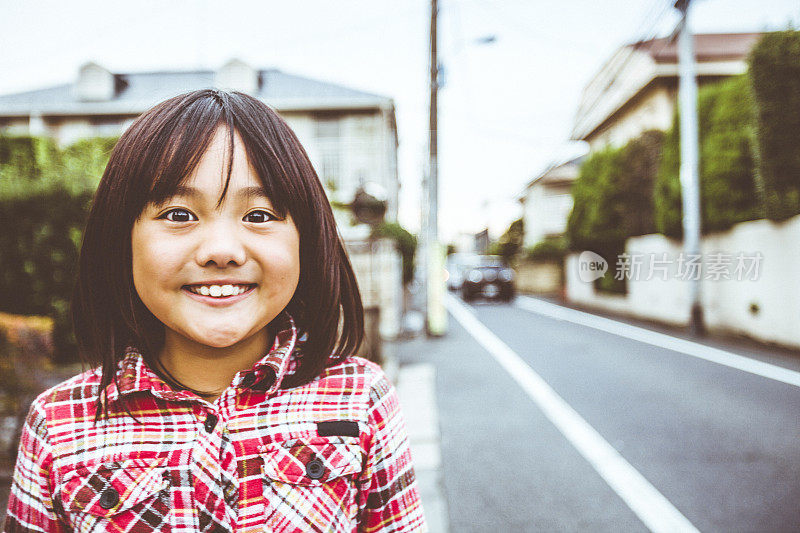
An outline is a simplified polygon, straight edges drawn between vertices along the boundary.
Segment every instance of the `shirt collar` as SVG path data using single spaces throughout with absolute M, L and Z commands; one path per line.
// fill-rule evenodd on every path
M 247 380 L 251 384 L 257 383 L 270 384 L 266 390 L 267 395 L 274 393 L 279 387 L 284 377 L 296 368 L 295 358 L 302 354 L 296 349 L 303 339 L 298 339 L 298 332 L 293 318 L 285 310 L 276 319 L 277 332 L 272 346 L 268 353 L 254 364 L 251 369 L 237 373 L 231 386 L 238 386 Z M 116 376 L 120 387 L 112 381 L 105 389 L 107 401 L 112 402 L 121 396 L 140 391 L 149 391 L 155 396 L 168 400 L 178 401 L 183 400 L 196 400 L 197 396 L 186 390 L 175 391 L 150 368 L 137 348 L 130 346 L 125 349 L 125 355 L 118 365 Z

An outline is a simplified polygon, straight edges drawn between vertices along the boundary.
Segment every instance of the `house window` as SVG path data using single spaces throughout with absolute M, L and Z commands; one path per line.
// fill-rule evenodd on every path
M 341 167 L 341 121 L 337 118 L 317 118 L 315 126 L 315 136 L 320 158 L 320 178 L 327 189 L 334 191 L 341 188 L 342 184 Z
M 338 118 L 318 118 L 316 122 L 315 136 L 319 139 L 327 139 L 334 138 L 338 139 L 341 135 L 340 130 L 340 122 Z

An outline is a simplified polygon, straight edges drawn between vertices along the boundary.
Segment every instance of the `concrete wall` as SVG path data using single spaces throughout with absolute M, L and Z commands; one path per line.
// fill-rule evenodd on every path
M 556 293 L 560 291 L 562 287 L 562 280 L 561 265 L 556 262 L 544 262 L 522 261 L 515 266 L 516 277 L 515 282 L 515 286 L 518 291 L 529 293 Z
M 356 275 L 363 302 L 365 308 L 376 306 L 380 308 L 380 334 L 385 339 L 395 339 L 400 332 L 403 307 L 402 278 L 402 259 L 392 240 L 386 239 L 380 239 L 371 243 L 363 241 L 346 242 L 346 248 Z
M 800 277 L 797 272 L 800 261 L 800 215 L 781 223 L 762 220 L 740 223 L 729 231 L 704 237 L 702 243 L 701 299 L 706 325 L 711 330 L 739 333 L 761 341 L 800 348 Z M 676 325 L 687 325 L 689 320 L 689 281 L 682 278 L 679 271 L 680 243 L 656 234 L 628 239 L 625 253 L 642 259 L 641 272 L 628 280 L 628 295 L 613 296 L 595 293 L 592 283 L 581 281 L 578 272 L 578 254 L 569 255 L 565 263 L 566 295 L 571 303 Z M 650 269 L 650 259 L 664 260 L 665 272 Z M 744 268 L 737 272 L 736 268 L 741 259 Z

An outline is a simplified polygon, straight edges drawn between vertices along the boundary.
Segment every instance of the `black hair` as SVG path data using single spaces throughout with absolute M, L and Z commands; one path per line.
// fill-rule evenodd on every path
M 274 207 L 281 214 L 290 214 L 297 228 L 300 242 L 300 275 L 297 289 L 286 308 L 300 330 L 307 335 L 296 371 L 281 382 L 284 389 L 312 381 L 324 368 L 337 360 L 356 353 L 364 338 L 363 307 L 355 276 L 336 226 L 330 204 L 307 154 L 293 131 L 275 111 L 254 97 L 241 93 L 208 89 L 186 93 L 164 101 L 140 116 L 121 136 L 114 149 L 94 197 L 83 238 L 71 313 L 80 354 L 89 365 L 102 367 L 96 421 L 109 407 L 101 398 L 116 373 L 127 346 L 136 346 L 150 368 L 158 372 L 157 355 L 164 343 L 164 325 L 144 306 L 133 285 L 131 232 L 135 222 L 149 203 L 158 203 L 170 197 L 178 185 L 192 173 L 220 125 L 228 129 L 231 159 L 235 133 L 241 138 L 246 154 Z M 227 192 L 233 160 L 229 161 L 228 172 L 220 203 Z M 186 388 L 175 379 L 166 378 L 171 385 Z

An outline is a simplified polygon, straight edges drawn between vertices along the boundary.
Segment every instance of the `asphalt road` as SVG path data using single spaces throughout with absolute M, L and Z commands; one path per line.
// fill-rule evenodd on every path
M 697 530 L 728 532 L 800 531 L 800 387 L 574 323 L 546 317 L 516 305 L 480 304 L 468 306 L 471 314 L 509 348 L 620 455 L 622 459 Z M 448 335 L 436 340 L 418 339 L 401 345 L 398 355 L 401 363 L 423 361 L 435 364 L 444 484 L 451 527 L 453 532 L 518 531 L 647 531 L 642 510 L 633 511 L 638 495 L 613 486 L 546 414 L 510 373 L 451 314 Z M 739 348 L 729 340 L 716 345 L 758 360 L 778 361 L 791 370 L 800 370 L 800 362 L 780 350 Z

